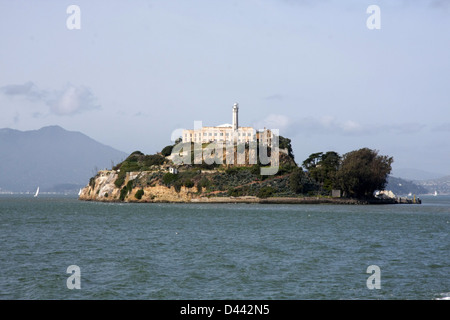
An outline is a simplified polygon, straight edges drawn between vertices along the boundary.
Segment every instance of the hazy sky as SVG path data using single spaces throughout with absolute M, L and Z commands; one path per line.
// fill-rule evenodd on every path
M 313 152 L 334 150 L 342 154 L 365 146 L 394 157 L 394 175 L 396 168 L 415 168 L 450 175 L 450 1 L 424 0 L 349 1 L 339 0 L 247 0 L 63 1 L 59 0 L 25 1 L 0 1 L 0 126 L 23 130 L 37 129 L 49 125 L 59 125 L 68 130 L 83 132 L 98 141 L 128 153 L 137 150 L 151 154 L 171 143 L 171 133 L 178 128 L 193 128 L 194 121 L 201 120 L 205 126 L 231 122 L 233 104 L 238 101 L 240 125 L 279 129 L 281 135 L 291 138 L 296 159 L 300 163 Z M 80 7 L 80 29 L 68 29 L 66 22 L 70 15 L 66 11 L 71 3 Z M 374 4 L 380 7 L 381 29 L 369 29 L 365 23 L 372 14 L 365 11 Z

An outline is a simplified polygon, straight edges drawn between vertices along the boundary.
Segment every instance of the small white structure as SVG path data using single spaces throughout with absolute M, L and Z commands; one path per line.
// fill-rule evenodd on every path
M 178 169 L 173 167 L 170 167 L 169 170 L 170 173 L 174 174 L 178 174 Z
M 341 190 L 337 190 L 333 189 L 332 192 L 332 197 L 335 198 L 340 198 L 341 196 Z

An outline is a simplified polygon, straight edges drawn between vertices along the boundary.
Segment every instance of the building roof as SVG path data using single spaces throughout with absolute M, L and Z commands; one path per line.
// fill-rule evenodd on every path
M 220 124 L 222 125 L 218 125 L 217 127 L 232 127 L 232 124 Z

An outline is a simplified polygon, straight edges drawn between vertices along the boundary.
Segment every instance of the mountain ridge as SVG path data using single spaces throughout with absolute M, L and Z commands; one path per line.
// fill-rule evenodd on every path
M 69 131 L 57 125 L 51 125 L 34 130 L 22 131 L 9 128 L 0 128 L 0 170 L 2 174 L 0 178 L 0 191 L 23 192 L 35 190 L 39 186 L 42 191 L 56 191 L 58 185 L 73 186 L 73 190 L 84 186 L 86 180 L 92 175 L 92 171 L 102 167 L 106 167 L 125 158 L 127 154 L 97 141 L 79 131 Z

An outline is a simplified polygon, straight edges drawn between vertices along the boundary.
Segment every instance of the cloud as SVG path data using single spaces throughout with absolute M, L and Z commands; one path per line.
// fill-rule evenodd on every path
M 449 122 L 434 126 L 431 130 L 433 132 L 450 132 L 450 124 Z
M 319 135 L 359 136 L 363 135 L 365 136 L 383 134 L 413 134 L 418 133 L 426 127 L 424 124 L 417 123 L 381 124 L 365 124 L 352 120 L 340 120 L 332 116 L 323 116 L 318 118 L 312 117 L 306 117 L 297 119 L 279 114 L 272 114 L 254 124 L 256 128 L 264 127 L 272 129 L 279 129 L 281 135 L 285 135 L 292 136 L 298 134 Z
M 6 96 L 21 96 L 27 99 L 32 100 L 38 100 L 42 98 L 43 91 L 42 93 L 33 82 L 29 81 L 24 84 L 20 85 L 14 85 L 14 84 L 1 87 L 0 88 L 0 92 L 4 94 Z
M 98 109 L 100 106 L 96 104 L 96 99 L 90 89 L 84 86 L 76 86 L 69 84 L 62 90 L 54 93 L 53 99 L 47 101 L 48 106 L 49 105 L 52 112 L 57 115 L 71 115 L 94 109 Z
M 390 133 L 399 134 L 415 134 L 421 132 L 425 127 L 426 129 L 426 125 L 419 123 L 410 122 L 408 123 L 395 124 L 379 126 L 379 131 L 385 131 Z
M 95 96 L 89 88 L 85 86 L 78 86 L 68 83 L 63 89 L 50 91 L 39 89 L 32 81 L 19 85 L 12 84 L 0 87 L 0 93 L 6 96 L 13 97 L 20 97 L 35 102 L 41 102 L 48 106 L 51 113 L 60 116 L 72 115 L 95 109 L 101 108 L 96 101 L 97 100 Z
M 330 116 L 324 116 L 319 118 L 314 118 L 310 117 L 301 119 L 295 122 L 295 124 L 298 128 L 297 131 L 310 134 L 330 134 L 334 135 L 336 134 L 341 135 L 368 134 L 368 128 L 357 122 L 353 120 L 349 120 L 341 121 L 334 117 Z
M 261 129 L 266 128 L 284 130 L 291 126 L 291 122 L 289 118 L 286 116 L 278 114 L 270 114 L 270 115 L 263 119 L 255 123 L 254 126 L 257 129 Z
M 443 9 L 448 9 L 450 6 L 450 1 L 446 0 L 432 0 L 430 4 L 430 5 L 432 8 Z
M 283 96 L 280 94 L 274 94 L 269 96 L 268 96 L 263 99 L 271 101 L 273 100 L 277 100 L 279 101 L 283 100 Z

